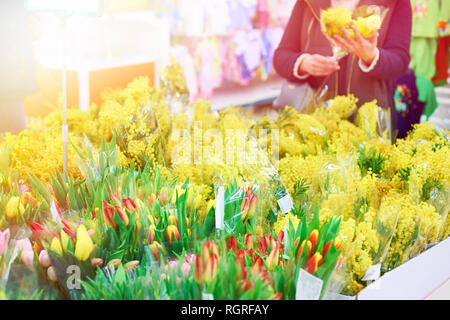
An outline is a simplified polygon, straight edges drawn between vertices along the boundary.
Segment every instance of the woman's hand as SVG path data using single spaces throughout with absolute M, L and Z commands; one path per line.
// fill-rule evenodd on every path
M 337 60 L 332 57 L 326 57 L 321 55 L 315 54 L 311 55 L 307 53 L 299 67 L 299 74 L 308 74 L 312 76 L 319 77 L 324 77 L 329 75 L 339 70 L 340 68 Z
M 378 33 L 375 33 L 372 37 L 368 39 L 364 39 L 358 31 L 355 26 L 351 26 L 355 34 L 355 39 L 352 38 L 347 30 L 343 28 L 344 37 L 336 35 L 333 38 L 338 46 L 349 53 L 354 55 L 358 57 L 367 65 L 371 65 L 376 57 L 377 53 Z

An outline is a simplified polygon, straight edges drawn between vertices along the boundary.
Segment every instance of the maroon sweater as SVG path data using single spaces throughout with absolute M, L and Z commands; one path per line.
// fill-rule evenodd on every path
M 350 92 L 360 98 L 358 83 L 374 81 L 379 82 L 385 82 L 385 92 L 389 97 L 389 107 L 393 107 L 393 98 L 395 87 L 395 80 L 404 74 L 408 68 L 410 60 L 409 52 L 411 35 L 412 19 L 412 12 L 410 0 L 398 0 L 392 6 L 391 18 L 388 24 L 383 24 L 384 32 L 384 42 L 379 46 L 380 57 L 374 69 L 366 73 L 358 71 L 360 75 L 356 84 L 352 85 Z M 306 34 L 302 29 L 305 25 L 303 18 L 312 19 L 312 15 L 304 11 L 310 11 L 303 0 L 298 0 L 295 6 L 280 44 L 274 55 L 274 66 L 277 72 L 284 78 L 292 82 L 299 83 L 308 82 L 315 90 L 324 82 L 325 78 L 309 77 L 305 80 L 300 80 L 294 76 L 294 66 L 299 56 L 304 53 L 323 53 L 327 51 L 315 52 L 317 48 L 330 47 L 327 53 L 331 54 L 331 46 L 325 38 L 321 36 L 318 23 L 313 24 L 313 34 L 305 41 L 316 42 L 312 51 L 302 51 L 302 44 L 306 42 L 300 38 Z M 332 2 L 324 0 L 309 0 L 319 15 L 320 9 L 326 9 Z M 347 80 L 346 72 L 340 72 L 338 94 L 346 94 Z M 346 70 L 351 56 L 347 56 L 340 61 L 341 70 Z M 359 100 L 363 103 L 371 100 L 370 94 L 365 87 L 363 95 L 365 96 Z M 377 0 L 367 1 L 377 5 Z M 359 68 L 356 62 L 352 69 Z M 378 98 L 379 92 L 371 98 Z

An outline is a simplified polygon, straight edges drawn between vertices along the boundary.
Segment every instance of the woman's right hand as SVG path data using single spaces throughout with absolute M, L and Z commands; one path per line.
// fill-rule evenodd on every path
M 326 57 L 321 55 L 315 54 L 306 54 L 306 55 L 299 67 L 299 74 L 307 74 L 311 76 L 319 77 L 323 77 L 328 76 L 341 69 L 337 60 L 332 57 Z

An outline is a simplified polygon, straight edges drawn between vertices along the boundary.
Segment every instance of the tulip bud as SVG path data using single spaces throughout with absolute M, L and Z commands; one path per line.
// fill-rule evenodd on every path
M 173 225 L 169 225 L 166 230 L 166 233 L 167 239 L 171 246 L 173 243 L 173 242 L 174 236 L 177 241 L 180 241 L 181 238 L 177 227 Z
M 156 227 L 154 225 L 150 225 L 149 230 L 149 236 L 148 238 L 149 244 L 153 243 L 154 239 L 155 239 L 155 235 Z
M 231 236 L 227 242 L 227 249 L 228 251 L 232 250 L 236 253 L 237 253 L 238 247 L 237 241 L 235 237 Z
M 152 193 L 148 199 L 149 206 L 152 207 L 156 199 L 156 196 L 153 194 Z
M 52 240 L 50 248 L 52 251 L 56 252 L 60 255 L 64 254 L 63 253 L 62 245 L 61 244 L 60 240 L 56 237 L 55 236 Z
M 136 260 L 135 261 L 131 261 L 124 265 L 124 269 L 127 270 L 131 270 L 133 269 L 140 264 L 140 262 Z
M 306 245 L 306 240 L 304 240 L 300 246 L 300 247 L 297 254 L 297 261 L 299 261 L 301 256 L 304 249 L 305 243 Z M 300 238 L 297 238 L 297 240 L 300 240 Z
M 122 262 L 122 260 L 120 259 L 114 259 L 110 261 L 109 261 L 107 265 L 110 269 L 111 268 L 117 269 L 120 265 Z
M 114 219 L 114 209 L 110 207 L 108 203 L 104 200 L 103 199 L 102 204 L 103 214 L 104 220 L 108 226 L 109 227 L 114 229 L 116 226 Z
M 279 263 L 279 245 L 277 244 L 272 250 L 266 259 L 266 262 L 268 270 L 273 270 Z
M 343 260 L 343 256 L 341 253 L 338 258 L 336 269 L 336 270 L 340 268 L 342 264 Z
M 323 259 L 322 255 L 318 252 L 317 252 L 310 258 L 306 264 L 306 271 L 311 274 L 314 274 L 317 270 L 322 264 L 323 263 Z
M 124 212 L 122 208 L 118 206 L 115 207 L 117 213 L 123 222 L 125 226 L 128 226 L 129 222 L 129 220 L 128 215 Z
M 121 206 L 121 202 L 118 197 L 114 194 L 111 194 L 109 195 L 111 200 L 114 202 L 115 206 L 119 206 L 119 207 Z
M 335 247 L 338 251 L 341 250 L 342 246 L 342 241 L 340 237 L 337 237 L 335 240 L 334 245 L 335 243 Z
M 50 281 L 55 282 L 59 281 L 58 280 L 55 269 L 52 266 L 47 269 L 47 275 Z
M 75 240 L 76 236 L 76 232 L 77 228 L 75 224 L 67 220 L 62 220 L 63 227 L 63 231 L 74 240 Z
M 156 198 L 158 199 L 161 205 L 161 206 L 165 204 L 168 198 L 168 193 L 167 189 L 163 188 L 164 189 L 161 189 Z
M 7 203 L 5 210 L 6 212 L 6 216 L 9 220 L 10 219 L 16 218 L 19 212 L 20 197 L 11 197 Z
M 250 219 L 254 217 L 256 213 L 257 203 L 257 196 L 254 194 L 250 197 L 249 206 L 247 218 Z
M 94 249 L 94 245 L 84 225 L 82 225 L 78 227 L 77 232 L 75 248 L 75 255 L 80 261 L 84 261 L 88 259 Z
M 92 259 L 91 260 L 91 264 L 93 268 L 94 266 L 94 268 L 98 266 L 100 266 L 105 262 L 102 259 L 98 258 L 94 258 Z
M 254 247 L 253 240 L 253 236 L 250 234 L 246 234 L 245 237 L 245 245 L 247 248 L 248 249 L 253 249 Z
M 39 261 L 42 267 L 46 268 L 50 267 L 51 263 L 47 252 L 46 250 L 42 250 L 39 255 Z
M 130 198 L 125 198 L 127 199 L 122 199 L 123 205 L 131 212 L 137 211 L 137 206 L 134 201 Z
M 182 269 L 182 272 L 185 277 L 187 277 L 189 275 L 190 269 L 191 267 L 189 262 L 184 262 L 181 269 Z
M 311 242 L 312 246 L 313 253 L 316 248 L 318 242 L 319 236 L 319 231 L 316 229 L 312 231 L 308 240 Z
M 326 244 L 325 245 L 322 252 L 323 256 L 324 257 L 325 257 L 329 249 L 330 249 L 333 242 L 333 240 L 331 240 Z
M 99 208 L 95 208 L 93 212 L 93 220 L 95 220 L 98 214 L 99 210 Z
M 169 225 L 173 225 L 178 227 L 178 219 L 175 217 L 177 216 L 171 215 L 168 216 L 168 221 Z

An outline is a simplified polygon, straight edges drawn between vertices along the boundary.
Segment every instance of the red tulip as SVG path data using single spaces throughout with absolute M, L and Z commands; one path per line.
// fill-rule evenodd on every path
M 71 221 L 65 220 L 63 220 L 61 221 L 64 227 L 63 226 L 63 231 L 74 240 L 76 239 L 77 226 L 73 223 Z
M 245 237 L 245 245 L 247 248 L 248 249 L 253 249 L 254 246 L 253 241 L 253 236 L 250 234 L 246 234 Z
M 121 206 L 121 202 L 119 198 L 114 194 L 109 194 L 110 198 L 114 203 L 115 205 L 113 206 Z
M 331 247 L 332 243 L 333 245 L 333 240 L 331 240 L 326 244 L 325 245 L 322 252 L 323 256 L 324 257 L 325 257 L 328 251 Z
M 123 222 L 125 226 L 128 226 L 129 222 L 129 220 L 128 216 L 123 210 L 120 206 L 115 206 L 116 211 L 119 216 Z
M 312 246 L 312 252 L 313 250 L 313 253 L 316 248 L 318 242 L 319 236 L 319 232 L 316 228 L 316 230 L 313 230 L 308 240 L 311 242 Z
M 336 238 L 334 243 L 336 248 L 338 251 L 341 250 L 342 246 L 342 241 L 340 237 L 338 237 Z
M 164 188 L 160 190 L 156 198 L 158 199 L 160 204 L 163 205 L 165 204 L 168 198 L 168 192 L 166 188 Z
M 114 220 L 114 208 L 110 207 L 110 205 L 104 200 L 102 201 L 103 217 L 107 225 L 111 228 L 115 229 L 116 225 L 115 221 Z
M 131 198 L 124 198 L 126 199 L 122 199 L 123 205 L 131 212 L 138 211 L 137 205 L 135 203 Z
M 152 224 L 149 228 L 149 236 L 148 238 L 149 244 L 153 243 L 154 239 L 155 239 L 155 235 L 156 227 L 153 225 Z
M 227 250 L 233 250 L 236 254 L 238 249 L 237 239 L 236 241 L 235 237 L 231 236 L 227 242 Z
M 272 249 L 270 253 L 266 259 L 266 262 L 268 270 L 273 270 L 279 264 L 280 248 L 278 244 L 276 244 L 275 248 Z
M 153 194 L 152 193 L 148 199 L 149 206 L 152 207 L 156 199 L 156 196 Z
M 323 263 L 323 259 L 322 255 L 318 252 L 317 252 L 310 258 L 306 264 L 306 271 L 310 273 L 310 274 L 314 274 L 317 270 L 322 264 Z

